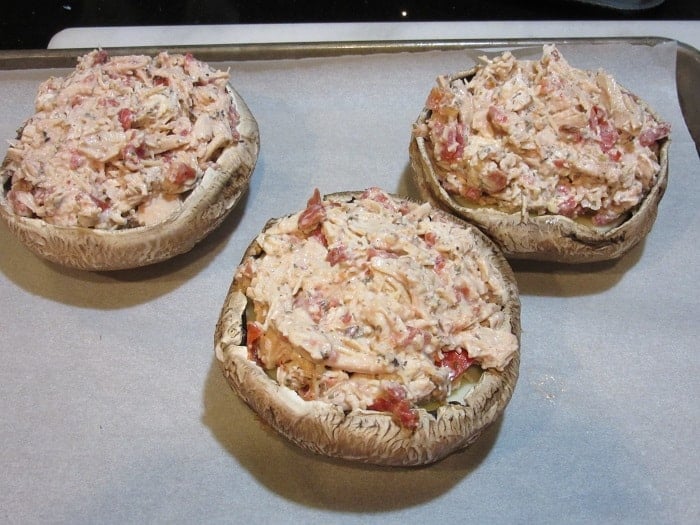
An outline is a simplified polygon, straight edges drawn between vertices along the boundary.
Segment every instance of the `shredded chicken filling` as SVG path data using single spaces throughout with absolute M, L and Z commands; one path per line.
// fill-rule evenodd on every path
M 472 77 L 451 82 L 441 76 L 425 102 L 430 114 L 425 123 L 414 126 L 414 134 L 426 138 L 440 183 L 446 191 L 463 204 L 494 207 L 507 212 L 539 215 L 554 214 L 590 221 L 594 226 L 605 227 L 619 221 L 639 204 L 655 182 L 659 171 L 658 144 L 670 134 L 670 125 L 657 120 L 635 96 L 619 86 L 605 71 L 586 71 L 571 67 L 554 45 L 544 45 L 542 59 L 517 61 L 510 51 L 483 63 Z
M 398 200 L 373 187 L 354 200 L 321 200 L 317 191 L 304 211 L 278 221 L 257 238 L 263 255 L 245 259 L 234 278 L 253 306 L 254 320 L 247 323 L 247 342 L 250 353 L 265 369 L 275 370 L 277 381 L 309 400 L 323 400 L 347 410 L 373 408 L 392 411 L 410 428 L 414 405 L 438 401 L 443 403 L 470 365 L 503 370 L 517 350 L 518 342 L 504 313 L 505 284 L 479 251 L 469 231 L 432 213 L 431 207 Z
M 178 209 L 183 198 L 198 184 L 207 168 L 215 163 L 222 150 L 240 141 L 237 129 L 239 117 L 227 88 L 229 73 L 214 69 L 189 55 L 161 53 L 156 56 L 109 56 L 104 50 L 95 50 L 79 59 L 76 69 L 67 77 L 52 77 L 40 85 L 35 102 L 35 113 L 24 125 L 17 140 L 11 141 L 4 168 L 9 173 L 7 199 L 15 213 L 21 216 L 40 218 L 50 224 L 105 229 L 117 229 L 158 223 Z

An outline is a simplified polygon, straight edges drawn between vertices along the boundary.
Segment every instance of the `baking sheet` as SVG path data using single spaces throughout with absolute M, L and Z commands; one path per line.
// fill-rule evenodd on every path
M 522 297 L 522 362 L 519 383 L 503 418 L 469 449 L 423 469 L 385 469 L 325 459 L 300 451 L 263 426 L 227 386 L 213 356 L 213 329 L 235 266 L 244 250 L 268 218 L 300 209 L 317 186 L 323 193 L 375 186 L 414 197 L 407 154 L 410 129 L 437 74 L 468 68 L 480 51 L 474 49 L 387 53 L 372 48 L 345 56 L 342 47 L 312 58 L 263 56 L 229 60 L 224 46 L 215 50 L 217 66 L 231 68 L 232 81 L 260 121 L 261 154 L 249 191 L 222 226 L 189 253 L 162 264 L 131 271 L 97 273 L 68 270 L 34 257 L 0 224 L 0 329 L 4 361 L 0 371 L 0 519 L 12 523 L 232 522 L 395 523 L 430 521 L 536 523 L 693 523 L 700 520 L 698 457 L 698 301 L 700 225 L 696 187 L 700 161 L 680 110 L 675 84 L 677 44 L 652 40 L 643 44 L 613 41 L 560 44 L 564 57 L 579 68 L 603 67 L 646 100 L 673 126 L 669 186 L 648 239 L 618 261 L 574 267 L 539 263 L 513 263 Z M 36 85 L 52 71 L 22 68 L 0 71 L 1 134 L 9 138 L 31 110 Z M 540 45 L 527 41 L 519 56 L 537 58 Z

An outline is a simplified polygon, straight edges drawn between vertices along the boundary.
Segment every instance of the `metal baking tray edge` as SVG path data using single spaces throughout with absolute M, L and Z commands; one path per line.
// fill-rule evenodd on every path
M 312 42 L 306 43 L 225 44 L 185 46 L 167 46 L 168 50 L 175 52 L 191 52 L 204 61 L 257 60 L 272 60 L 353 55 L 444 50 L 477 49 L 484 47 L 508 48 L 549 43 L 564 44 L 589 44 L 618 42 L 650 46 L 672 40 L 667 38 L 651 37 L 618 37 L 530 39 L 472 40 L 450 39 L 442 40 L 387 41 Z M 677 92 L 682 113 L 698 152 L 700 155 L 700 105 L 696 101 L 696 86 L 700 85 L 700 51 L 685 43 L 677 41 L 676 83 Z M 68 49 L 0 50 L 0 70 L 59 68 L 74 67 L 77 57 L 87 52 L 82 48 Z M 162 47 L 115 47 L 109 49 L 112 54 L 153 54 L 161 51 Z

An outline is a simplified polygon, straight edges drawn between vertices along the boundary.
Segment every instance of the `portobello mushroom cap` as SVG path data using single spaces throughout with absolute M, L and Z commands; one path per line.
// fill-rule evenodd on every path
M 39 218 L 16 215 L 7 199 L 11 177 L 6 168 L 7 157 L 0 172 L 0 216 L 23 244 L 37 255 L 58 264 L 82 270 L 102 271 L 134 268 L 160 262 L 190 250 L 222 222 L 247 189 L 259 153 L 259 131 L 257 122 L 246 103 L 230 84 L 226 87 L 240 118 L 237 128 L 241 138 L 238 142 L 222 150 L 214 165 L 207 169 L 198 183 L 184 199 L 176 211 L 160 222 L 152 225 L 110 230 L 73 226 L 52 225 Z
M 248 303 L 244 290 L 235 279 L 229 287 L 215 331 L 215 355 L 230 386 L 259 417 L 283 436 L 302 448 L 321 455 L 369 464 L 410 467 L 430 464 L 470 445 L 501 415 L 511 398 L 518 378 L 520 358 L 520 301 L 514 274 L 498 247 L 475 227 L 436 208 L 433 213 L 439 214 L 469 230 L 473 235 L 480 254 L 485 256 L 486 264 L 502 283 L 506 300 L 503 309 L 505 324 L 517 338 L 517 350 L 502 372 L 492 369 L 484 369 L 477 383 L 458 402 L 448 401 L 434 409 L 417 408 L 418 420 L 414 430 L 403 427 L 393 419 L 391 413 L 365 409 L 354 409 L 346 413 L 338 406 L 319 400 L 305 400 L 293 390 L 278 383 L 250 355 L 246 343 L 246 310 Z M 242 260 L 263 255 L 261 247 L 255 240 L 247 249 Z M 340 192 L 327 195 L 323 199 L 351 199 L 361 192 Z M 272 219 L 264 227 L 264 231 L 281 219 Z
M 507 259 L 524 259 L 568 263 L 587 263 L 615 259 L 626 253 L 643 239 L 650 231 L 656 218 L 659 203 L 666 190 L 668 178 L 668 152 L 671 138 L 665 137 L 659 143 L 659 169 L 655 182 L 639 204 L 618 224 L 610 228 L 599 228 L 562 215 L 551 214 L 537 215 L 524 215 L 519 212 L 510 213 L 486 206 L 470 206 L 456 200 L 441 184 L 438 174 L 440 169 L 434 160 L 428 140 L 423 137 L 412 137 L 409 147 L 409 153 L 414 181 L 422 198 L 477 226 L 500 246 Z M 473 68 L 447 77 L 449 84 L 461 81 L 468 82 L 479 68 Z M 416 121 L 417 125 L 425 124 L 431 113 L 430 109 L 424 108 Z M 658 117 L 645 102 L 636 98 L 653 116 Z

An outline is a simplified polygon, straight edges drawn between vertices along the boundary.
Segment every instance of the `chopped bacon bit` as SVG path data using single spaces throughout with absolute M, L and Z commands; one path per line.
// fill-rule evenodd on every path
M 615 162 L 619 162 L 622 157 L 622 152 L 618 149 L 612 149 L 607 153 L 609 158 L 609 159 Z
M 320 225 L 307 236 L 310 238 L 316 239 L 322 246 L 327 247 L 328 245 L 327 239 L 325 235 L 321 226 Z
M 419 419 L 416 410 L 412 408 L 411 404 L 406 398 L 406 392 L 400 386 L 391 386 L 386 389 L 377 397 L 372 405 L 368 406 L 368 409 L 383 412 L 389 412 L 397 423 L 410 430 L 417 428 Z
M 660 140 L 667 137 L 670 133 L 670 125 L 664 122 L 654 127 L 643 130 L 639 137 L 639 143 L 643 146 L 650 146 L 654 144 Z
M 379 187 L 370 187 L 363 191 L 360 197 L 362 199 L 369 199 L 386 205 L 391 203 L 388 197 Z
M 326 217 L 326 212 L 318 188 L 316 188 L 313 193 L 312 197 L 308 200 L 306 209 L 300 214 L 297 226 L 302 233 L 309 234 L 319 227 Z
M 502 191 L 507 185 L 507 178 L 505 174 L 500 170 L 492 170 L 484 177 L 483 181 L 484 189 L 489 193 L 496 193 Z
M 470 296 L 470 288 L 465 284 L 462 285 L 453 287 L 457 296 L 462 298 L 463 299 L 468 299 Z
M 105 107 L 109 106 L 111 107 L 115 107 L 119 106 L 119 101 L 112 97 L 107 97 L 109 98 L 100 98 L 97 104 L 101 107 Z
M 446 261 L 444 257 L 442 255 L 438 255 L 435 260 L 433 268 L 436 273 L 441 273 L 444 269 L 446 265 Z
M 422 235 L 424 241 L 428 247 L 433 247 L 437 242 L 437 235 L 433 232 L 426 232 L 426 233 Z
M 465 349 L 458 350 L 443 351 L 442 359 L 436 355 L 435 364 L 440 367 L 446 367 L 450 370 L 449 375 L 450 379 L 454 380 L 463 374 L 471 365 L 474 361 L 474 359 L 470 357 Z
M 441 137 L 441 141 L 439 144 L 439 149 L 436 153 L 441 160 L 451 161 L 460 159 L 463 155 L 466 143 L 465 136 L 465 126 L 461 123 L 453 119 L 447 125 L 437 121 L 434 124 L 433 133 Z
M 487 120 L 492 124 L 500 128 L 508 122 L 508 118 L 506 114 L 501 110 L 495 106 L 491 105 L 487 111 Z
M 326 261 L 330 263 L 331 266 L 334 266 L 339 263 L 348 260 L 348 255 L 346 247 L 343 245 L 332 248 L 329 250 L 326 256 Z
M 70 156 L 70 159 L 69 164 L 70 168 L 74 170 L 78 168 L 83 165 L 85 161 L 85 157 L 81 154 L 77 152 L 72 152 Z
M 124 131 L 131 129 L 133 121 L 133 113 L 131 109 L 127 108 L 121 108 L 118 113 L 118 119 Z
M 604 226 L 609 224 L 619 218 L 620 214 L 611 210 L 597 212 L 591 219 L 593 223 L 598 226 Z
M 109 204 L 104 200 L 98 198 L 92 195 L 90 195 L 91 198 L 96 205 L 103 211 L 109 208 Z
M 600 140 L 600 145 L 601 149 L 604 153 L 612 149 L 619 139 L 619 134 L 616 128 L 607 119 L 607 114 L 604 109 L 596 105 L 591 107 L 591 111 L 589 117 L 589 126 L 592 131 L 597 134 Z
M 428 344 L 432 339 L 432 334 L 428 331 L 424 329 L 411 326 L 412 327 L 408 327 L 408 332 L 397 340 L 398 345 L 404 347 L 410 344 L 420 336 L 422 338 L 423 344 Z
M 482 197 L 482 192 L 478 187 L 468 186 L 463 189 L 462 195 L 469 200 L 473 201 L 477 201 Z
M 579 207 L 574 195 L 572 193 L 571 188 L 563 184 L 559 184 L 556 188 L 557 197 L 558 196 L 563 198 L 558 205 L 558 214 L 571 218 L 575 217 L 577 211 Z
M 553 162 L 554 166 L 560 169 L 568 168 L 569 166 L 569 162 L 564 159 L 554 159 Z
M 575 212 L 578 206 L 574 197 L 572 195 L 558 205 L 558 214 L 568 217 L 575 217 Z
M 583 141 L 583 136 L 580 129 L 574 126 L 566 125 L 561 125 L 558 130 L 563 139 L 569 142 L 578 143 Z
M 153 81 L 154 85 L 157 86 L 168 86 L 170 82 L 168 78 L 160 76 L 154 76 Z

